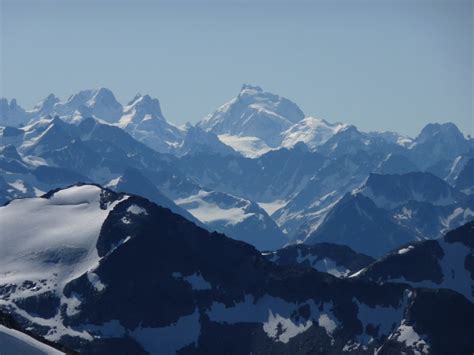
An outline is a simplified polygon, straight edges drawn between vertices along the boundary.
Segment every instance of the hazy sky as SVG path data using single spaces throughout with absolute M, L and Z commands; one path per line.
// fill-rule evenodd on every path
M 70 0 L 0 0 L 1 44 L 0 51 L 0 96 L 18 99 L 19 104 L 28 108 L 52 91 L 62 99 L 78 90 L 103 86 L 112 89 L 120 101 L 126 103 L 138 92 L 147 93 L 160 99 L 164 115 L 174 123 L 195 122 L 237 94 L 243 82 L 260 85 L 266 90 L 288 97 L 297 103 L 306 114 L 321 117 L 331 122 L 340 121 L 355 124 L 363 130 L 393 130 L 414 136 L 428 122 L 454 121 L 465 133 L 473 133 L 473 1 L 382 0 L 372 1 L 355 0 L 307 1 L 293 0 L 213 1 L 191 0 L 154 1 Z

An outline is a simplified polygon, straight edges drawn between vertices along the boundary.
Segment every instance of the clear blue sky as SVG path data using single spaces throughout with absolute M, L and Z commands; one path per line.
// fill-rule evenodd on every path
M 52 91 L 62 99 L 81 89 L 103 86 L 113 90 L 119 100 L 125 103 L 138 92 L 147 93 L 160 99 L 165 116 L 174 123 L 195 122 L 238 93 L 242 83 L 249 82 L 292 99 L 309 115 L 355 124 L 364 130 L 392 130 L 415 136 L 427 122 L 453 121 L 466 133 L 473 132 L 473 1 L 383 0 L 372 1 L 354 0 L 309 1 L 295 0 L 226 0 L 214 1 L 192 0 L 155 1 L 133 0 L 0 0 L 1 8 L 0 96 L 16 97 L 21 105 L 29 107 Z

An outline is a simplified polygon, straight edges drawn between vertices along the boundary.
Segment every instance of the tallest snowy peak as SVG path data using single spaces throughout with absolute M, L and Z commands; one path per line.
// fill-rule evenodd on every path
M 259 92 L 263 92 L 263 90 L 260 86 L 256 86 L 249 84 L 243 84 L 239 95 L 241 95 L 244 93 L 254 92 L 255 93 Z
M 238 96 L 220 107 L 213 113 L 205 117 L 198 125 L 201 129 L 220 135 L 227 135 L 243 137 L 255 137 L 262 140 L 268 145 L 273 147 L 281 143 L 280 133 L 287 129 L 295 123 L 300 121 L 304 118 L 304 114 L 296 104 L 285 98 L 265 91 L 260 87 L 247 84 L 244 84 Z

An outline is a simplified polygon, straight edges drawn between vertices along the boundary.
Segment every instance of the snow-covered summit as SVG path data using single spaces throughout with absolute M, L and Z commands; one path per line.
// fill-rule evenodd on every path
M 435 139 L 445 140 L 450 141 L 456 141 L 463 140 L 464 136 L 457 126 L 450 122 L 441 124 L 439 123 L 433 123 L 427 124 L 416 138 L 416 144 L 423 144 L 430 140 Z
M 298 142 L 303 142 L 312 150 L 325 143 L 335 134 L 348 126 L 342 123 L 336 123 L 332 124 L 322 119 L 314 117 L 306 117 L 282 133 L 283 140 L 281 145 L 284 147 L 294 147 Z
M 72 121 L 75 119 L 90 116 L 97 118 L 110 123 L 114 123 L 118 121 L 122 115 L 122 106 L 116 99 L 111 90 L 104 88 L 92 89 L 84 90 L 72 95 L 67 99 L 63 101 L 58 98 L 54 94 L 50 94 L 45 98 L 37 103 L 31 110 L 25 110 L 15 102 L 14 98 L 10 103 L 5 99 L 0 99 L 0 124 L 15 127 L 29 123 L 33 123 L 48 116 L 58 116 L 65 120 Z
M 46 98 L 37 103 L 31 111 L 28 111 L 29 115 L 34 118 L 35 117 L 40 118 L 49 115 L 54 112 L 54 106 L 61 101 L 60 100 L 60 99 L 53 94 L 49 94 Z
M 162 113 L 160 103 L 158 99 L 152 98 L 148 95 L 137 94 L 132 101 L 130 101 L 128 105 L 124 107 L 123 114 L 120 120 L 119 124 L 121 127 L 125 127 L 130 124 L 138 124 L 144 121 L 156 119 L 162 120 L 166 120 L 165 119 Z
M 98 258 L 95 247 L 102 225 L 110 210 L 115 206 L 116 202 L 104 204 L 104 190 L 94 185 L 76 185 L 50 194 L 41 198 L 29 198 L 14 200 L 5 206 L 0 207 L 0 222 L 2 229 L 0 257 L 1 282 L 9 281 L 17 283 L 21 280 L 34 279 L 39 279 L 50 273 L 57 272 L 57 283 L 66 282 L 75 275 L 70 274 L 78 269 L 84 272 L 97 264 Z
M 299 143 L 305 143 L 312 151 L 327 142 L 330 138 L 349 126 L 342 123 L 330 123 L 320 118 L 310 116 L 306 117 L 299 107 L 291 101 L 281 96 L 264 91 L 262 87 L 244 84 L 238 96 L 223 105 L 196 125 L 204 129 L 217 134 L 222 141 L 245 156 L 253 158 L 260 156 L 272 150 L 283 148 L 291 148 Z
M 84 90 L 70 96 L 66 102 L 59 102 L 55 104 L 52 113 L 61 117 L 67 117 L 72 115 L 83 107 L 89 109 L 90 114 L 95 117 L 111 123 L 117 122 L 120 118 L 122 114 L 122 106 L 116 99 L 113 93 L 109 89 L 103 88 L 91 90 Z
M 426 125 L 415 139 L 413 143 L 410 147 L 413 161 L 418 164 L 421 168 L 425 169 L 441 160 L 450 160 L 455 159 L 472 148 L 472 141 L 465 138 L 463 134 L 454 123 L 448 122 L 443 124 L 437 123 L 431 123 Z
M 304 114 L 296 104 L 286 98 L 264 91 L 259 87 L 245 84 L 242 88 L 237 97 L 231 100 L 220 107 L 213 113 L 205 117 L 205 118 L 197 124 L 201 128 L 219 135 L 225 134 L 235 136 L 257 137 L 262 140 L 270 147 L 277 147 L 281 142 L 280 133 L 289 128 L 290 126 L 304 118 Z
M 185 132 L 165 119 L 162 113 L 160 103 L 158 99 L 152 98 L 148 95 L 137 94 L 134 98 L 128 105 L 124 107 L 123 114 L 119 121 L 118 126 L 124 129 L 136 139 L 149 146 L 157 151 L 165 153 L 170 153 L 180 145 L 184 137 Z

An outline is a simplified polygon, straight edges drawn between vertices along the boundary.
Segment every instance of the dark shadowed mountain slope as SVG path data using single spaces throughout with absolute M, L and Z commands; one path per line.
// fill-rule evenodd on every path
M 395 154 L 389 153 L 387 156 L 380 164 L 374 172 L 381 174 L 404 174 L 412 172 L 421 171 L 409 158 L 404 155 L 400 154 Z
M 440 238 L 446 231 L 460 226 L 474 219 L 474 201 L 472 196 L 467 196 L 451 186 L 443 180 L 429 173 L 419 172 L 391 175 L 371 174 L 362 186 L 335 203 L 328 211 L 321 215 L 320 221 L 307 237 L 302 238 L 306 244 L 325 242 L 348 245 L 355 250 L 373 256 L 380 256 L 404 243 L 419 240 Z
M 436 291 L 417 289 L 401 284 L 377 284 L 363 281 L 342 279 L 308 268 L 275 265 L 263 257 L 255 248 L 217 233 L 210 233 L 168 210 L 138 196 L 118 194 L 94 185 L 82 185 L 49 192 L 41 198 L 15 200 L 0 209 L 0 222 L 2 226 L 0 257 L 0 289 L 1 307 L 34 332 L 84 353 L 115 354 L 119 353 L 184 354 L 222 353 L 253 354 L 281 353 L 304 354 L 310 353 L 335 354 L 351 348 L 361 354 L 413 352 L 471 354 L 474 348 L 470 337 L 474 328 L 474 305 L 461 296 L 449 290 Z M 433 306 L 442 311 L 432 313 Z
M 347 246 L 328 243 L 321 243 L 312 245 L 300 244 L 288 246 L 273 252 L 266 252 L 262 254 L 269 260 L 280 265 L 299 265 L 305 267 L 310 267 L 322 272 L 326 272 L 337 277 L 344 277 L 356 272 L 372 263 L 374 259 L 367 255 L 357 253 Z
M 390 253 L 364 269 L 352 277 L 380 282 L 405 282 L 416 287 L 439 288 L 448 288 L 460 293 L 474 302 L 474 222 L 470 222 L 448 233 L 443 239 L 424 241 L 406 245 Z
M 433 166 L 436 162 L 444 160 L 451 160 L 467 152 L 471 147 L 471 143 L 463 135 L 455 124 L 449 122 L 443 124 L 435 123 L 431 123 L 425 126 L 415 140 L 408 153 L 409 158 L 423 169 Z
M 380 207 L 391 209 L 410 201 L 428 202 L 434 205 L 447 205 L 455 203 L 465 198 L 465 195 L 453 188 L 443 180 L 429 173 L 419 172 L 413 172 L 405 174 L 384 175 L 378 174 L 371 174 L 364 185 L 359 192 L 370 198 Z
M 464 192 L 469 193 L 474 193 L 474 158 L 472 158 L 468 160 L 468 161 L 460 172 L 455 182 L 455 184 L 456 188 Z
M 323 222 L 316 231 L 311 234 L 305 241 L 306 244 L 312 244 L 324 242 L 346 245 L 358 252 L 367 254 L 373 256 L 380 256 L 392 249 L 405 243 L 416 240 L 413 232 L 399 225 L 392 220 L 388 211 L 382 209 L 376 206 L 372 200 L 360 194 L 347 194 L 344 198 L 337 203 L 330 211 L 325 218 Z

